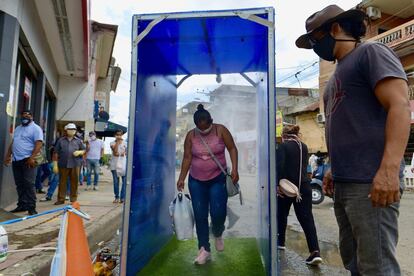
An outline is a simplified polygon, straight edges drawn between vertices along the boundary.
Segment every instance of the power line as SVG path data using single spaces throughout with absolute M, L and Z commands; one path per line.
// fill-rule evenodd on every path
M 318 62 L 318 60 L 313 60 L 312 62 L 308 62 L 304 64 L 295 66 L 288 67 L 284 67 L 276 68 L 276 70 L 283 70 L 296 69 L 298 68 L 307 66 L 315 62 Z
M 276 84 L 278 84 L 282 83 L 287 80 L 293 77 L 295 77 L 295 78 L 304 71 L 312 67 L 318 63 L 318 61 L 316 61 L 311 64 L 312 65 L 307 66 L 291 75 L 277 82 Z
M 317 76 L 319 73 L 319 69 L 317 68 L 314 69 L 309 72 L 305 73 L 307 74 L 300 75 L 299 81 L 302 82 L 303 82 Z M 287 86 L 289 86 L 294 84 L 299 80 L 292 80 L 291 82 L 286 85 Z

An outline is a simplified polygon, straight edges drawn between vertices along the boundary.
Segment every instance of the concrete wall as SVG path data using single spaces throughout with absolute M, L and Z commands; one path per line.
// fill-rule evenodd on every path
M 318 151 L 327 152 L 326 146 L 325 135 L 325 131 L 322 125 L 318 124 L 316 120 L 316 115 L 317 117 L 318 112 L 310 112 L 308 113 L 304 113 L 296 116 L 296 124 L 300 126 L 300 131 L 302 140 L 308 147 L 309 153 L 314 153 Z
M 0 9 L 12 16 L 17 18 L 22 30 L 24 33 L 40 66 L 51 86 L 54 93 L 56 93 L 58 86 L 58 73 L 48 43 L 45 43 L 47 40 L 35 5 L 33 0 L 0 0 Z
M 105 110 L 109 113 L 110 101 L 111 78 L 109 75 L 107 78 L 98 78 L 97 83 L 97 85 L 95 95 L 95 100 L 98 100 L 103 107 L 104 105 Z
M 93 119 L 93 100 L 94 82 L 92 77 L 89 82 L 85 82 L 83 78 L 77 78 L 62 76 L 60 76 L 59 81 L 57 109 L 56 112 L 56 120 L 71 121 L 85 121 Z

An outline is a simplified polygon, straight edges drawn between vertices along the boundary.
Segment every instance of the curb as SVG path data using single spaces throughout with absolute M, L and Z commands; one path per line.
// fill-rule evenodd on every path
M 119 207 L 115 207 L 105 215 L 97 219 L 85 229 L 91 254 L 98 249 L 98 243 L 102 241 L 107 241 L 111 239 L 116 232 L 121 226 L 123 208 Z M 50 266 L 55 252 L 43 251 L 29 257 L 21 262 L 19 266 L 12 266 L 0 271 L 0 276 L 5 275 L 20 275 L 24 274 L 29 275 L 49 275 L 50 271 Z

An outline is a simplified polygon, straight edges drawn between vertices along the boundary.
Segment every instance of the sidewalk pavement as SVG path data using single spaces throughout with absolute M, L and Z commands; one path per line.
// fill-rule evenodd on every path
M 85 191 L 86 183 L 78 188 L 79 194 L 78 199 L 82 211 L 90 215 L 91 219 L 88 221 L 83 220 L 88 240 L 91 253 L 95 251 L 98 247 L 98 243 L 112 239 L 116 232 L 121 226 L 123 205 L 111 203 L 114 199 L 111 173 L 107 168 L 102 168 L 103 175 L 100 175 L 99 187 L 98 191 L 91 190 Z M 39 247 L 56 247 L 61 219 L 61 213 L 54 213 L 9 225 L 4 226 L 8 234 L 9 244 L 9 250 L 24 249 Z M 48 275 L 54 251 L 33 251 L 14 253 L 9 253 L 6 261 L 0 264 L 0 275 L 21 275 L 27 273 L 31 273 L 35 275 Z M 37 194 L 37 211 L 40 213 L 49 210 L 64 206 L 64 205 L 55 206 L 57 192 L 57 188 L 51 202 L 38 202 L 45 195 Z M 26 212 L 16 214 L 21 217 L 26 216 Z M 16 206 L 12 205 L 5 209 L 10 210 Z M 71 204 L 67 200 L 66 204 Z

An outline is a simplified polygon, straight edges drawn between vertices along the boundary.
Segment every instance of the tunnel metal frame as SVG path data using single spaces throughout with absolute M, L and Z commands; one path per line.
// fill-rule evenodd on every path
M 277 206 L 276 201 L 277 196 L 275 184 L 272 188 L 272 183 L 276 183 L 276 141 L 275 137 L 276 121 L 275 69 L 275 34 L 274 25 L 275 17 L 273 8 L 255 8 L 251 9 L 227 11 L 213 11 L 197 12 L 197 16 L 207 17 L 232 16 L 236 15 L 244 19 L 266 26 L 268 29 L 268 77 L 267 81 L 268 113 L 268 155 L 269 199 L 268 205 L 270 218 L 269 222 L 270 260 L 271 264 L 268 274 L 273 276 L 278 274 L 277 267 L 277 229 L 276 210 Z M 180 12 L 176 13 L 141 15 L 133 15 L 132 22 L 131 57 L 132 57 L 131 68 L 131 79 L 129 128 L 128 141 L 131 143 L 135 134 L 134 124 L 136 119 L 134 111 L 136 107 L 137 77 L 137 58 L 138 44 L 151 30 L 154 26 L 166 18 L 171 19 L 175 19 L 194 18 L 194 12 Z M 129 199 L 131 195 L 132 171 L 134 165 L 128 157 L 127 166 L 125 204 L 124 202 L 122 237 L 121 244 L 121 275 L 126 275 L 127 258 L 122 256 L 122 254 L 128 250 L 128 232 L 130 223 L 129 219 L 131 203 Z M 137 35 L 139 20 L 149 20 L 153 20 L 146 30 Z M 268 21 L 255 15 L 256 14 L 268 13 Z M 247 76 L 244 72 L 239 73 L 253 86 L 255 85 Z M 133 156 L 133 146 L 128 145 L 128 156 Z M 187 75 L 177 84 L 177 88 L 184 81 L 192 75 Z

